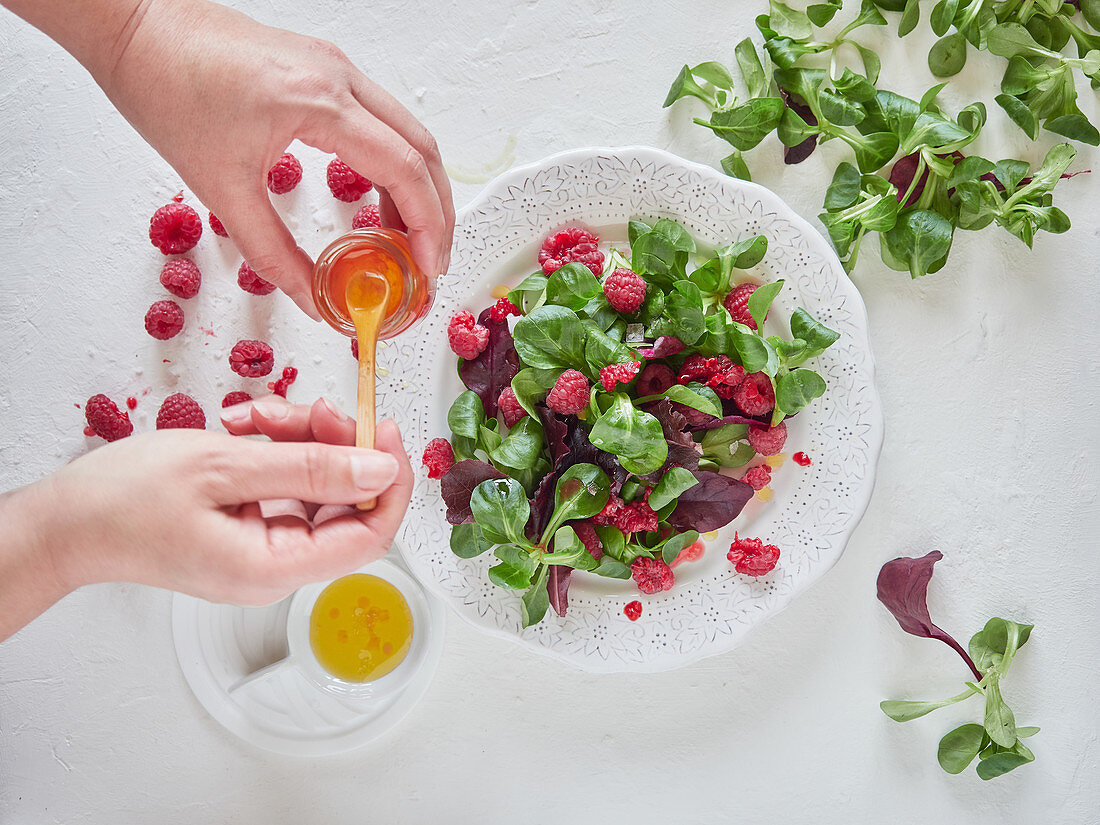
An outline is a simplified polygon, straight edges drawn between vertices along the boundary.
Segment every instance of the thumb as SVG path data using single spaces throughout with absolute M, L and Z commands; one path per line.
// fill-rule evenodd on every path
M 248 189 L 232 203 L 231 207 L 219 215 L 229 234 L 246 261 L 261 277 L 277 286 L 314 320 L 321 320 L 312 297 L 311 285 L 313 272 L 313 261 L 305 251 L 300 248 L 271 203 L 265 190 L 256 191 Z
M 311 442 L 266 442 L 227 437 L 207 465 L 207 490 L 218 505 L 232 505 L 266 500 L 291 498 L 322 504 L 351 504 L 377 497 L 392 486 L 399 473 L 398 463 L 393 456 L 385 452 Z

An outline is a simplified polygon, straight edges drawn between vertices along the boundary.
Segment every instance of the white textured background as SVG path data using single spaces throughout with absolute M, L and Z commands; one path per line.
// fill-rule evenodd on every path
M 1094 174 L 1061 184 L 1056 198 L 1075 223 L 1069 235 L 1041 237 L 1032 253 L 1000 230 L 957 234 L 948 271 L 915 283 L 880 266 L 872 243 L 855 277 L 868 303 L 888 428 L 876 496 L 844 558 L 824 580 L 737 651 L 678 672 L 654 676 L 588 676 L 477 634 L 452 618 L 443 663 L 426 698 L 394 733 L 349 757 L 310 761 L 269 756 L 240 743 L 207 717 L 184 684 L 171 647 L 168 593 L 131 585 L 99 585 L 73 595 L 0 647 L 0 823 L 377 822 L 688 822 L 1095 823 L 1100 821 L 1100 714 L 1095 703 L 1100 654 L 1096 408 L 1100 249 Z M 78 65 L 47 39 L 0 10 L 0 268 L 0 464 L 4 488 L 29 482 L 89 448 L 75 404 L 100 391 L 119 399 L 151 389 L 133 416 L 137 430 L 150 429 L 161 397 L 177 389 L 194 393 L 213 418 L 221 395 L 236 384 L 223 359 L 238 337 L 265 337 L 302 372 L 291 399 L 329 394 L 350 408 L 354 372 L 346 340 L 301 318 L 285 298 L 253 299 L 232 283 L 238 259 L 230 244 L 207 232 L 196 251 L 205 287 L 186 307 L 188 328 L 165 345 L 145 335 L 141 315 L 163 292 L 156 280 L 161 258 L 145 238 L 149 214 L 181 186 L 174 174 L 128 127 Z M 471 170 L 492 161 L 514 133 L 520 163 L 574 146 L 648 143 L 716 164 L 725 144 L 690 124 L 691 102 L 667 115 L 659 106 L 681 63 L 730 58 L 763 3 L 708 1 L 681 12 L 662 2 L 352 3 L 240 0 L 235 4 L 263 21 L 332 39 L 435 131 L 450 165 Z M 883 560 L 944 550 L 931 590 L 932 617 L 964 642 L 992 614 L 1036 623 L 1036 631 L 1013 667 L 1005 692 L 1021 724 L 1038 724 L 1037 762 L 992 783 L 942 773 L 934 759 L 939 735 L 981 715 L 977 700 L 900 726 L 876 709 L 882 697 L 943 697 L 957 692 L 967 670 L 945 645 L 904 636 L 874 598 L 874 579 Z M 278 202 L 312 253 L 347 225 L 354 210 L 330 199 L 323 183 L 324 158 L 304 149 L 305 184 Z M 979 147 L 985 154 L 1037 157 L 991 101 L 1001 61 L 972 55 L 965 79 L 943 97 L 952 110 L 977 97 L 990 105 L 991 122 Z M 773 142 L 755 154 L 758 181 L 775 189 L 806 217 L 816 215 L 831 167 L 822 156 L 784 170 Z M 923 63 L 930 40 L 923 23 L 918 37 L 861 36 L 883 49 L 884 82 L 915 97 L 933 82 Z M 1100 154 L 1084 146 L 1075 168 L 1100 167 Z M 1096 93 L 1083 89 L 1084 108 L 1096 119 Z M 478 189 L 456 185 L 459 206 Z

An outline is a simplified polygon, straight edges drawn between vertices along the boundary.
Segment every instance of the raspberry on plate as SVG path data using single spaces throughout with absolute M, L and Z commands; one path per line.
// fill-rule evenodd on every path
M 503 323 L 509 315 L 521 316 L 523 312 L 506 297 L 501 297 L 490 309 L 490 317 L 496 323 Z
M 761 464 L 746 471 L 741 480 L 751 486 L 754 491 L 759 491 L 768 486 L 771 482 L 771 474 L 772 468 L 766 464 Z
M 267 281 L 258 275 L 246 261 L 242 261 L 238 271 L 238 284 L 242 290 L 254 295 L 265 295 L 269 294 L 275 290 L 275 285 Z
M 88 429 L 108 442 L 117 440 L 132 434 L 133 426 L 127 413 L 120 411 L 116 404 L 104 394 L 97 394 L 89 398 L 85 405 L 85 416 Z
M 661 559 L 650 558 L 642 556 L 634 560 L 631 564 L 632 576 L 640 591 L 647 594 L 653 594 L 671 589 L 675 583 L 674 573 L 670 567 Z
M 786 423 L 782 422 L 773 427 L 757 424 L 750 425 L 748 429 L 747 438 L 749 444 L 759 455 L 768 456 L 778 454 L 782 449 L 785 443 L 787 435 Z
M 302 165 L 292 153 L 284 153 L 268 172 L 267 179 L 267 187 L 273 194 L 284 194 L 293 190 L 300 183 L 302 176 Z
M 249 393 L 241 391 L 234 391 L 225 395 L 221 403 L 221 408 L 227 408 L 245 402 L 251 401 L 252 397 Z
M 169 292 L 177 297 L 185 299 L 193 298 L 198 292 L 201 284 L 201 273 L 198 267 L 192 260 L 185 258 L 176 258 L 166 261 L 159 276 L 160 282 Z
M 428 468 L 428 478 L 439 479 L 454 465 L 455 458 L 452 446 L 445 438 L 435 438 L 430 441 L 423 452 L 422 461 L 423 465 Z
M 775 398 L 774 389 L 770 378 L 763 371 L 746 375 L 742 382 L 734 389 L 732 397 L 737 406 L 747 415 L 753 416 L 765 414 L 773 409 L 775 405 Z
M 756 284 L 748 283 L 742 283 L 731 290 L 724 298 L 723 304 L 734 321 L 741 323 L 753 329 L 757 329 L 757 323 L 750 313 L 747 306 L 748 299 L 758 288 Z
M 658 514 L 648 505 L 648 492 L 644 500 L 636 500 L 628 504 L 623 504 L 611 515 L 611 523 L 626 535 L 637 532 L 652 532 L 657 530 L 659 525 Z
M 229 364 L 234 372 L 244 377 L 260 377 L 269 374 L 273 368 L 274 360 L 272 347 L 265 342 L 254 340 L 240 340 L 233 348 L 229 356 Z
M 156 429 L 190 428 L 195 429 L 205 429 L 206 420 L 202 409 L 194 399 L 184 393 L 176 393 L 167 397 L 159 409 L 156 421 Z
M 228 233 L 219 218 L 212 212 L 208 212 L 208 220 L 211 230 L 217 235 L 224 238 L 229 238 Z
M 372 227 L 381 227 L 380 209 L 378 204 L 367 204 L 360 208 L 353 217 L 352 222 L 352 229 L 358 229 Z
M 642 371 L 636 385 L 636 392 L 639 397 L 663 393 L 676 383 L 676 375 L 668 366 L 658 363 L 649 363 Z
M 184 326 L 184 313 L 177 303 L 170 300 L 162 300 L 153 303 L 148 310 L 144 319 L 145 328 L 149 335 L 159 340 L 167 340 L 178 334 Z
M 757 577 L 765 575 L 774 569 L 780 556 L 780 549 L 773 545 L 764 545 L 759 538 L 741 538 L 736 534 L 727 556 L 737 572 L 746 575 Z
M 546 400 L 547 406 L 556 413 L 567 415 L 575 415 L 587 407 L 590 399 L 590 386 L 587 378 L 577 370 L 571 368 L 563 371 L 548 394 Z
M 617 383 L 627 384 L 637 375 L 641 365 L 641 361 L 631 361 L 624 363 L 604 366 L 599 369 L 600 382 L 604 390 L 609 393 L 614 391 Z
M 538 254 L 538 261 L 544 273 L 548 276 L 567 263 L 578 262 L 586 265 L 597 278 L 602 274 L 604 255 L 597 249 L 598 237 L 581 228 L 573 227 L 556 233 L 545 240 Z
M 452 317 L 448 327 L 448 338 L 451 349 L 458 356 L 468 360 L 475 358 L 485 350 L 489 339 L 489 329 L 477 323 L 472 313 L 464 310 L 457 313 Z
M 151 243 L 164 254 L 178 254 L 186 252 L 195 246 L 201 236 L 203 229 L 201 218 L 196 211 L 189 206 L 174 201 L 159 208 L 153 215 L 150 221 L 149 236 Z
M 621 313 L 632 313 L 640 308 L 645 299 L 647 289 L 647 285 L 644 279 L 629 269 L 619 268 L 606 277 L 603 286 L 603 292 L 612 308 Z
M 335 198 L 341 201 L 350 203 L 358 201 L 364 194 L 373 188 L 373 182 L 361 175 L 340 159 L 335 157 L 328 165 L 326 175 L 329 188 Z
M 505 425 L 510 429 L 524 417 L 528 415 L 527 411 L 524 408 L 519 402 L 512 388 L 509 386 L 503 389 L 498 398 L 498 408 L 503 416 Z

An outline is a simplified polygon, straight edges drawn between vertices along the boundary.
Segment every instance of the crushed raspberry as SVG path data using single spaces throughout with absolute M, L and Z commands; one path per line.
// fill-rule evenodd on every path
M 96 437 L 97 435 L 96 430 L 89 425 L 86 425 L 83 430 L 83 434 L 87 437 Z
M 637 600 L 633 600 L 624 606 L 624 613 L 629 620 L 633 622 L 638 620 L 642 614 L 642 606 L 641 602 Z
M 682 563 L 698 561 L 704 555 L 705 549 L 705 542 L 700 538 L 690 545 L 682 549 L 670 565 L 673 569 Z
M 512 388 L 509 386 L 503 389 L 498 398 L 498 408 L 503 416 L 505 425 L 510 429 L 524 417 L 528 415 L 527 411 L 524 408 L 519 402 Z
M 202 409 L 194 399 L 184 393 L 176 393 L 167 397 L 159 409 L 156 421 L 156 429 L 190 428 L 197 429 L 205 429 L 206 420 Z
M 662 394 L 676 383 L 676 375 L 669 367 L 663 364 L 649 363 L 641 373 L 635 388 L 639 397 Z
M 575 227 L 563 230 L 547 238 L 538 254 L 538 261 L 544 273 L 548 276 L 567 263 L 578 262 L 586 265 L 598 278 L 602 273 L 604 254 L 597 249 L 598 237 L 583 229 Z
M 181 189 L 177 194 L 172 197 L 172 201 L 176 203 L 182 203 L 184 199 L 184 194 Z
M 201 273 L 197 265 L 192 261 L 186 258 L 169 259 L 164 265 L 160 274 L 160 283 L 172 294 L 179 298 L 188 299 L 192 298 L 198 293 L 201 283 Z
M 800 466 L 807 467 L 811 465 L 812 461 L 810 458 L 805 452 L 799 451 L 792 456 L 793 461 Z
M 609 526 L 613 524 L 613 520 L 618 512 L 624 505 L 624 502 L 613 493 L 609 495 L 607 503 L 603 509 L 591 519 L 591 523 L 598 526 Z
M 625 363 L 605 366 L 600 368 L 600 382 L 605 392 L 613 392 L 618 383 L 628 384 L 638 373 L 641 366 L 641 361 L 631 361 Z
M 208 220 L 211 230 L 217 235 L 221 237 L 228 238 L 228 233 L 220 220 L 213 212 L 208 212 Z
M 625 534 L 637 532 L 652 532 L 658 530 L 658 514 L 648 505 L 649 489 L 647 489 L 644 498 L 627 504 L 619 500 L 614 510 L 608 516 L 610 523 Z M 599 515 L 603 515 L 611 504 L 610 498 L 608 505 Z M 600 523 L 594 518 L 592 523 Z
M 762 415 L 772 410 L 775 405 L 775 398 L 774 389 L 770 378 L 761 372 L 746 375 L 743 381 L 735 388 L 732 397 L 737 406 L 747 415 Z
M 591 523 L 587 522 L 573 522 L 572 527 L 584 545 L 589 554 L 597 561 L 603 558 L 603 547 L 600 539 Z
M 149 237 L 152 244 L 164 254 L 179 254 L 187 251 L 194 247 L 201 236 L 203 230 L 201 217 L 189 206 L 175 201 L 159 208 L 150 219 Z
M 340 159 L 335 157 L 328 165 L 326 177 L 329 188 L 335 198 L 341 201 L 351 203 L 359 200 L 362 196 L 373 188 L 372 182 L 358 173 Z
M 768 486 L 771 482 L 771 474 L 772 468 L 766 464 L 761 464 L 746 471 L 741 480 L 751 486 L 754 491 L 759 491 Z
M 652 594 L 669 590 L 674 586 L 675 580 L 672 569 L 662 560 L 642 556 L 636 559 L 631 563 L 632 576 L 640 591 L 647 594 Z
M 358 362 L 359 356 L 359 351 L 358 342 L 357 338 L 351 338 L 351 345 L 350 349 L 354 359 Z
M 268 172 L 267 179 L 267 187 L 273 194 L 284 194 L 293 190 L 301 182 L 303 172 L 301 164 L 293 154 L 284 153 Z
M 145 328 L 149 335 L 159 340 L 167 340 L 175 336 L 182 330 L 184 323 L 184 313 L 177 303 L 170 300 L 162 300 L 153 303 L 145 315 L 144 322 Z
M 490 316 L 493 321 L 498 324 L 503 323 L 509 315 L 521 316 L 522 312 L 506 297 L 499 298 L 490 310 Z
M 485 327 L 477 323 L 472 313 L 464 310 L 457 313 L 452 317 L 448 327 L 448 336 L 450 347 L 455 354 L 467 360 L 475 358 L 483 352 L 488 344 L 489 330 Z
M 702 355 L 692 354 L 686 358 L 680 369 L 680 373 L 677 377 L 677 382 L 681 384 L 687 384 L 693 382 L 704 382 L 713 374 L 712 366 L 708 364 L 708 359 Z
M 441 478 L 454 464 L 455 457 L 452 446 L 445 438 L 435 438 L 428 443 L 423 453 L 422 461 L 424 466 L 428 468 L 428 477 L 434 479 Z
M 285 367 L 280 378 L 273 382 L 268 382 L 268 389 L 277 395 L 286 398 L 289 386 L 297 379 L 298 371 L 295 367 Z
M 247 402 L 252 400 L 252 397 L 249 393 L 241 391 L 234 391 L 225 395 L 221 403 L 221 408 L 227 408 L 238 404 Z
M 646 297 L 647 285 L 643 278 L 627 268 L 619 268 L 606 277 L 603 286 L 603 292 L 612 308 L 621 313 L 632 313 L 640 308 Z
M 115 441 L 132 434 L 133 426 L 127 413 L 120 411 L 116 404 L 104 394 L 97 394 L 88 399 L 85 405 L 85 416 L 87 424 L 85 435 L 90 427 L 93 435 L 97 435 L 109 442 Z
M 250 378 L 265 376 L 271 372 L 274 364 L 273 349 L 269 344 L 256 340 L 241 340 L 233 347 L 229 357 L 229 363 L 232 370 L 239 375 Z
M 718 370 L 705 382 L 707 386 L 715 390 L 719 397 L 726 399 L 732 398 L 738 387 L 744 380 L 746 373 L 740 365 L 732 364 L 727 368 Z
M 549 392 L 546 399 L 546 404 L 552 411 L 565 415 L 574 415 L 585 409 L 590 399 L 590 386 L 586 377 L 578 371 L 570 368 L 565 370 L 558 378 L 554 386 Z
M 127 398 L 126 404 L 129 410 L 134 411 L 138 403 L 137 398 L 133 396 Z
M 787 434 L 786 424 L 782 422 L 773 428 L 765 425 L 753 424 L 749 426 L 747 438 L 749 444 L 759 455 L 768 456 L 778 454 L 782 449 L 786 440 Z
M 773 545 L 764 545 L 759 538 L 740 538 L 735 532 L 735 538 L 726 557 L 732 562 L 736 571 L 742 574 L 756 577 L 765 575 L 774 569 L 780 556 L 780 549 Z
M 723 300 L 723 304 L 733 320 L 753 329 L 757 329 L 757 323 L 748 310 L 747 304 L 749 297 L 757 290 L 757 284 L 744 283 L 737 286 L 728 293 Z
M 253 295 L 265 295 L 269 294 L 275 290 L 275 286 L 258 275 L 246 261 L 242 261 L 238 271 L 237 281 L 241 289 Z
M 356 229 L 369 228 L 373 227 L 378 228 L 382 226 L 381 222 L 380 209 L 378 204 L 366 204 L 357 211 L 352 220 L 352 228 Z

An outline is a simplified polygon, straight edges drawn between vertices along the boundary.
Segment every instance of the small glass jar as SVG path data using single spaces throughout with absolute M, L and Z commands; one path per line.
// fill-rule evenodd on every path
M 406 330 L 427 314 L 434 298 L 434 286 L 415 264 L 405 233 L 393 229 L 369 227 L 351 231 L 332 242 L 316 259 L 312 283 L 313 298 L 322 317 L 335 329 L 352 338 L 356 337 L 356 330 L 347 309 L 345 292 L 348 281 L 358 272 L 369 271 L 386 278 L 390 287 L 390 295 L 378 335 L 379 339 L 391 338 Z

